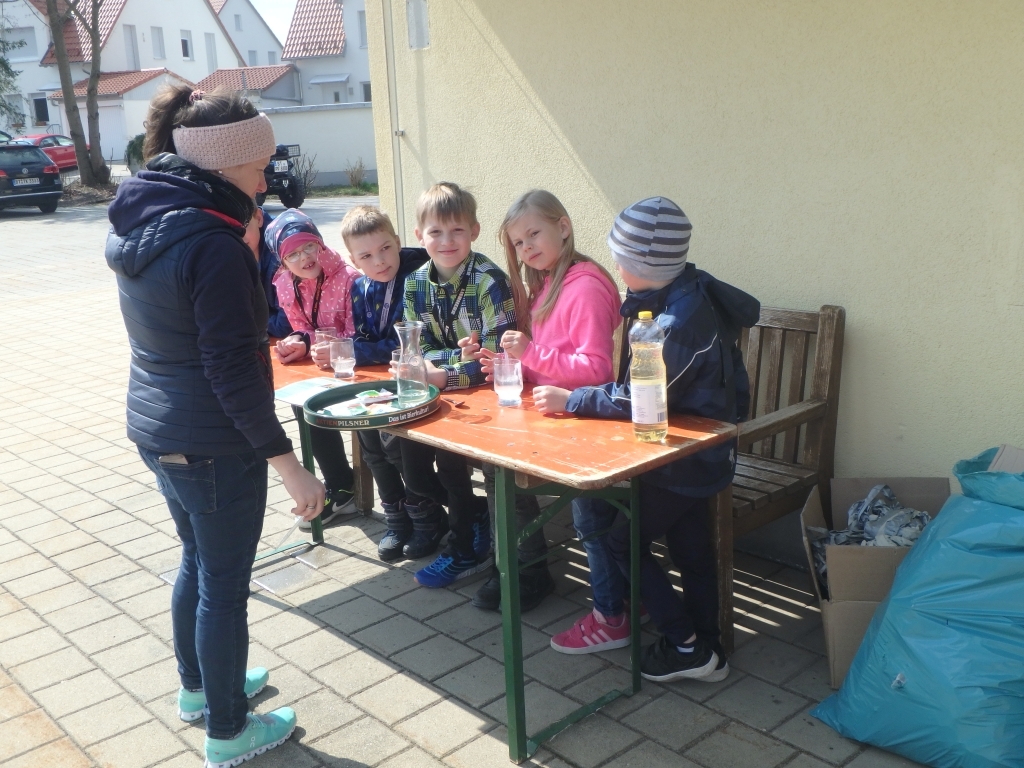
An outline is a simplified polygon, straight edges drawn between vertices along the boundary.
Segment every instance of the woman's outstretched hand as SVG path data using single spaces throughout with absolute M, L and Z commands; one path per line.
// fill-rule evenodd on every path
M 280 475 L 286 490 L 295 503 L 292 514 L 308 521 L 319 515 L 324 505 L 326 492 L 323 484 L 300 464 L 292 451 L 269 459 L 269 462 Z

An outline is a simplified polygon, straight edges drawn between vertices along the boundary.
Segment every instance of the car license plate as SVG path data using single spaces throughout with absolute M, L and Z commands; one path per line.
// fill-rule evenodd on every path
M 274 173 L 284 173 L 288 171 L 288 160 L 275 160 L 274 163 Z
M 31 178 L 13 179 L 13 186 L 23 186 L 40 185 L 40 179 L 36 177 Z

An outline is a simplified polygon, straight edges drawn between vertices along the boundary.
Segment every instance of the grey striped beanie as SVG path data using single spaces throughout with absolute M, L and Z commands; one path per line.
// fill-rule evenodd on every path
M 640 278 L 655 281 L 671 281 L 681 274 L 685 266 L 692 226 L 682 209 L 666 197 L 652 197 L 640 201 L 624 209 L 616 218 L 607 239 L 614 261 L 627 271 Z

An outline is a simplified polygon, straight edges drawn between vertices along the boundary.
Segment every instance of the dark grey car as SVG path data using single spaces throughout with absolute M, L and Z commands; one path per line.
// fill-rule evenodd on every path
M 0 144 L 0 209 L 15 206 L 38 206 L 43 213 L 51 213 L 55 211 L 63 191 L 62 180 L 57 166 L 39 147 L 16 144 Z

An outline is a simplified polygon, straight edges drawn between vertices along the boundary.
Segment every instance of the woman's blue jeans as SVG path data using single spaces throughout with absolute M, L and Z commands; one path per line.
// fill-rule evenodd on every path
M 182 687 L 191 690 L 204 690 L 207 701 L 206 727 L 209 738 L 234 739 L 245 727 L 248 705 L 244 690 L 248 648 L 247 603 L 253 562 L 263 525 L 267 495 L 267 462 L 251 452 L 213 457 L 188 456 L 188 464 L 176 463 L 161 454 L 139 447 L 140 456 L 156 476 L 159 489 L 165 497 L 182 544 L 181 565 L 173 588 L 171 608 L 175 652 Z
M 587 555 L 595 607 L 605 616 L 616 616 L 623 613 L 626 582 L 609 549 L 609 535 L 606 533 L 588 541 L 584 540 L 583 545 Z M 589 498 L 577 498 L 572 501 L 573 524 L 579 538 L 583 539 L 600 531 L 609 529 L 615 522 L 619 510 L 604 500 Z

